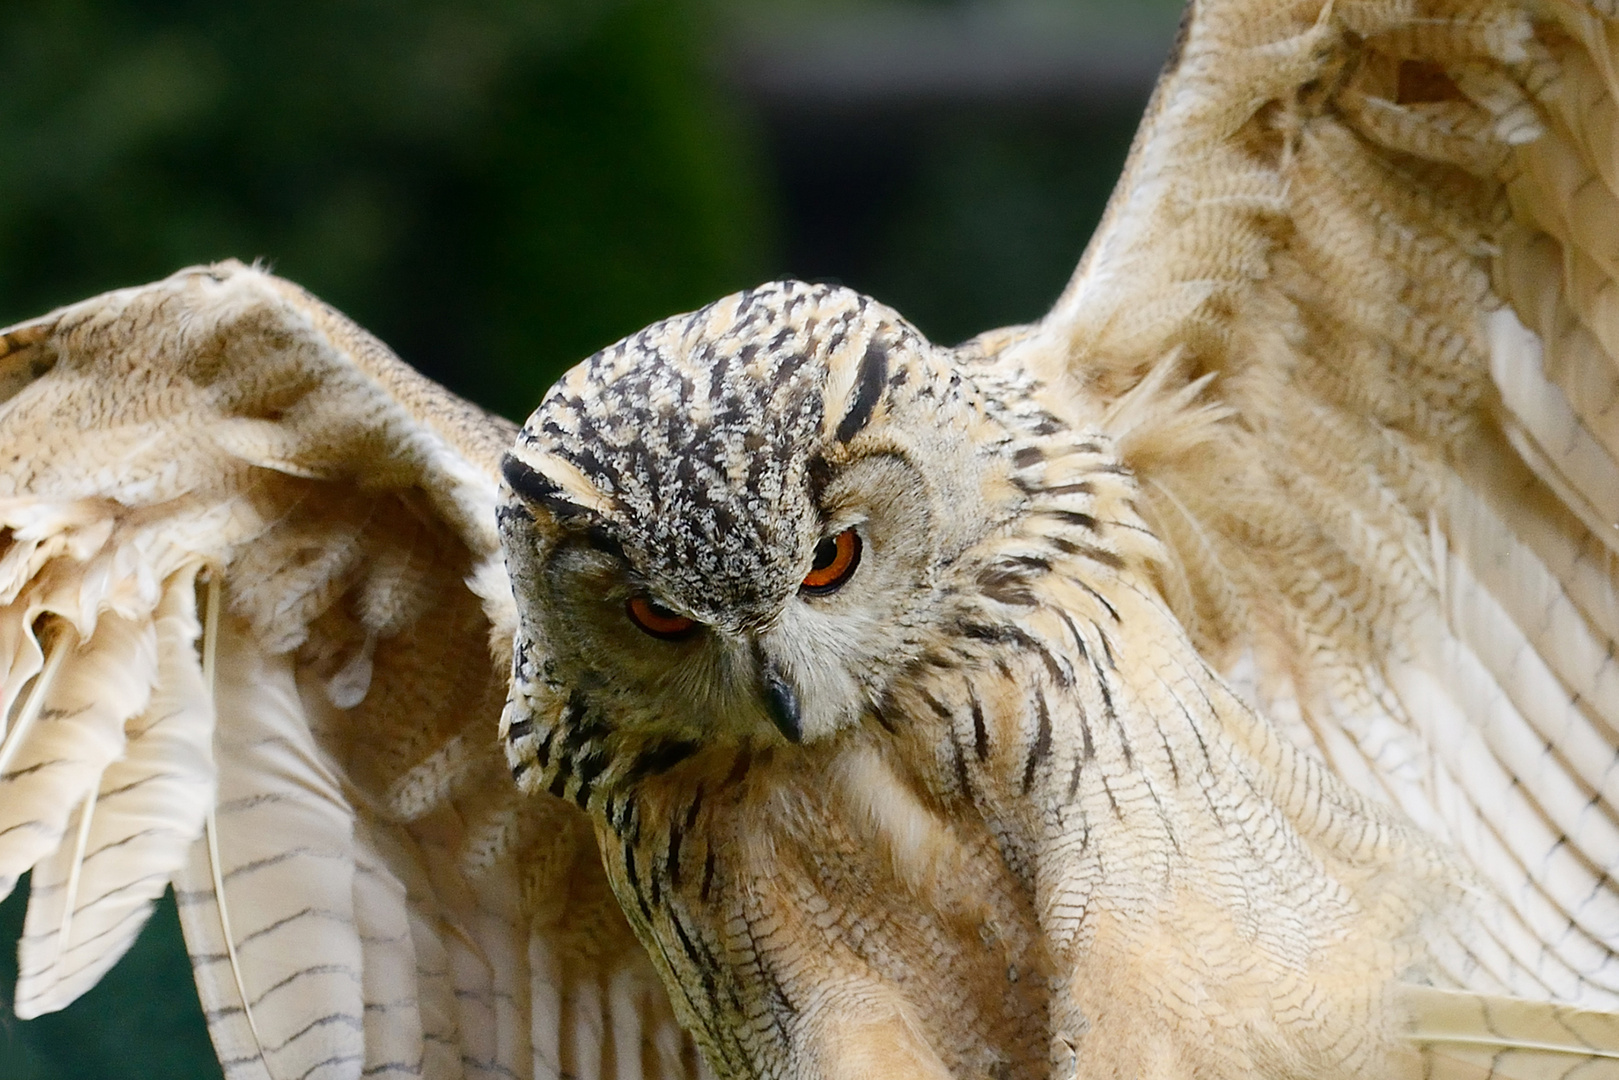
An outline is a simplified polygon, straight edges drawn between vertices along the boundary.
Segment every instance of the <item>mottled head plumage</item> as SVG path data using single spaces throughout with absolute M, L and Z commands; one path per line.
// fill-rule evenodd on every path
M 847 443 L 864 429 L 882 406 L 894 353 L 921 354 L 927 343 L 893 311 L 846 288 L 781 281 L 736 294 L 697 311 L 662 321 L 592 356 L 559 382 L 525 426 L 506 472 L 515 490 L 550 507 L 562 520 L 588 513 L 603 542 L 619 547 L 632 565 L 663 588 L 659 600 L 714 625 L 733 627 L 766 620 L 803 577 L 804 554 L 820 536 L 812 494 L 820 451 L 829 441 Z

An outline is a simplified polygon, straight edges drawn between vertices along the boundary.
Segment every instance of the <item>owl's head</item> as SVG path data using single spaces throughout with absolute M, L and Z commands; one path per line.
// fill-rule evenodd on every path
M 570 700 L 613 728 L 700 742 L 776 732 L 792 742 L 821 739 L 870 715 L 893 676 L 913 661 L 939 615 L 952 561 L 1006 516 L 985 494 L 995 455 L 985 443 L 977 392 L 952 361 L 891 310 L 847 289 L 788 282 L 762 286 L 654 325 L 592 356 L 565 376 L 529 419 L 503 466 L 508 487 L 499 521 L 520 613 L 519 654 L 556 699 Z

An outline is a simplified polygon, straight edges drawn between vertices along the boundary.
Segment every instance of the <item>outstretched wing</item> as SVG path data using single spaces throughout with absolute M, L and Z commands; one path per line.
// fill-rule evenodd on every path
M 1206 658 L 1277 724 L 1346 779 L 1456 845 L 1501 902 L 1502 918 L 1472 928 L 1445 976 L 1459 988 L 1612 1010 L 1619 1000 L 1619 528 L 1619 33 L 1612 0 L 1195 0 L 1118 192 L 1073 281 L 1043 323 L 980 342 L 1040 375 L 1066 401 L 1102 401 L 1094 422 L 1112 432 L 1141 483 L 1148 521 L 1167 546 L 1158 586 Z
M 361 330 L 293 285 L 230 262 L 89 300 L 5 332 L 0 348 L 0 810 L 0 893 L 33 870 L 15 1009 L 24 1017 L 61 1008 L 87 989 L 122 955 L 171 880 L 214 1042 L 229 1077 L 691 1075 L 697 1066 L 652 970 L 613 902 L 584 816 L 561 800 L 518 798 L 495 735 L 510 664 L 513 606 L 494 531 L 495 465 L 514 430 L 412 372 Z

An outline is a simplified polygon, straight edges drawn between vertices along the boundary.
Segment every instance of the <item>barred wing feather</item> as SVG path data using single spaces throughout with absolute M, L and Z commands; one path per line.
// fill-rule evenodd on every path
M 128 949 L 158 896 L 172 881 L 212 1037 L 228 1077 L 688 1076 L 697 1068 L 648 962 L 612 903 L 587 822 L 560 799 L 517 799 L 494 735 L 510 660 L 512 603 L 493 531 L 494 465 L 513 430 L 416 375 L 346 320 L 290 284 L 230 262 L 89 300 L 6 332 L 0 345 L 0 443 L 9 448 L 0 478 L 0 891 L 32 870 L 16 1008 L 25 1017 L 61 1008 L 87 989 Z
M 979 346 L 1029 370 L 1065 401 L 1098 401 L 1092 423 L 1112 434 L 1141 482 L 1146 516 L 1165 546 L 1158 587 L 1209 663 L 1298 744 L 1365 793 L 1395 806 L 1459 850 L 1479 879 L 1480 909 L 1437 945 L 1444 967 L 1427 978 L 1474 1001 L 1412 992 L 1412 1039 L 1432 1052 L 1432 1076 L 1531 1077 L 1612 1075 L 1619 979 L 1619 461 L 1619 27 L 1612 4 L 1598 0 L 1195 0 L 1111 207 L 1069 287 L 1041 324 L 984 337 Z M 1577 1009 L 1593 1019 L 1556 1047 L 1544 1034 Z M 1505 1054 L 1512 1031 L 1535 1032 L 1540 1045 Z M 1519 1002 L 1514 1025 L 1491 1028 L 1509 998 Z

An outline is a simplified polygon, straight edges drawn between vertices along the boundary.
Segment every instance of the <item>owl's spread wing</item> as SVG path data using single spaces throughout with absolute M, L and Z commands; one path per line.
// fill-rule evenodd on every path
M 1167 548 L 1157 584 L 1205 657 L 1277 724 L 1359 789 L 1396 806 L 1459 849 L 1510 913 L 1500 925 L 1478 928 L 1467 967 L 1448 974 L 1466 989 L 1613 1009 L 1619 997 L 1619 589 L 1619 29 L 1612 2 L 1569 0 L 1196 0 L 1109 212 L 1071 284 L 1043 323 L 981 342 L 1041 375 L 1067 400 L 1103 402 L 1094 422 L 1112 431 L 1141 484 L 1146 517 Z
M 239 264 L 222 264 L 75 304 L 0 337 L 0 731 L 0 893 L 33 871 L 15 1008 L 24 1018 L 63 1007 L 96 982 L 129 947 L 156 899 L 172 880 L 211 1033 L 228 1077 L 689 1075 L 697 1066 L 650 966 L 613 903 L 584 817 L 559 799 L 518 799 L 495 736 L 509 665 L 514 610 L 494 531 L 495 464 L 514 430 L 410 371 L 364 332 L 296 287 Z

